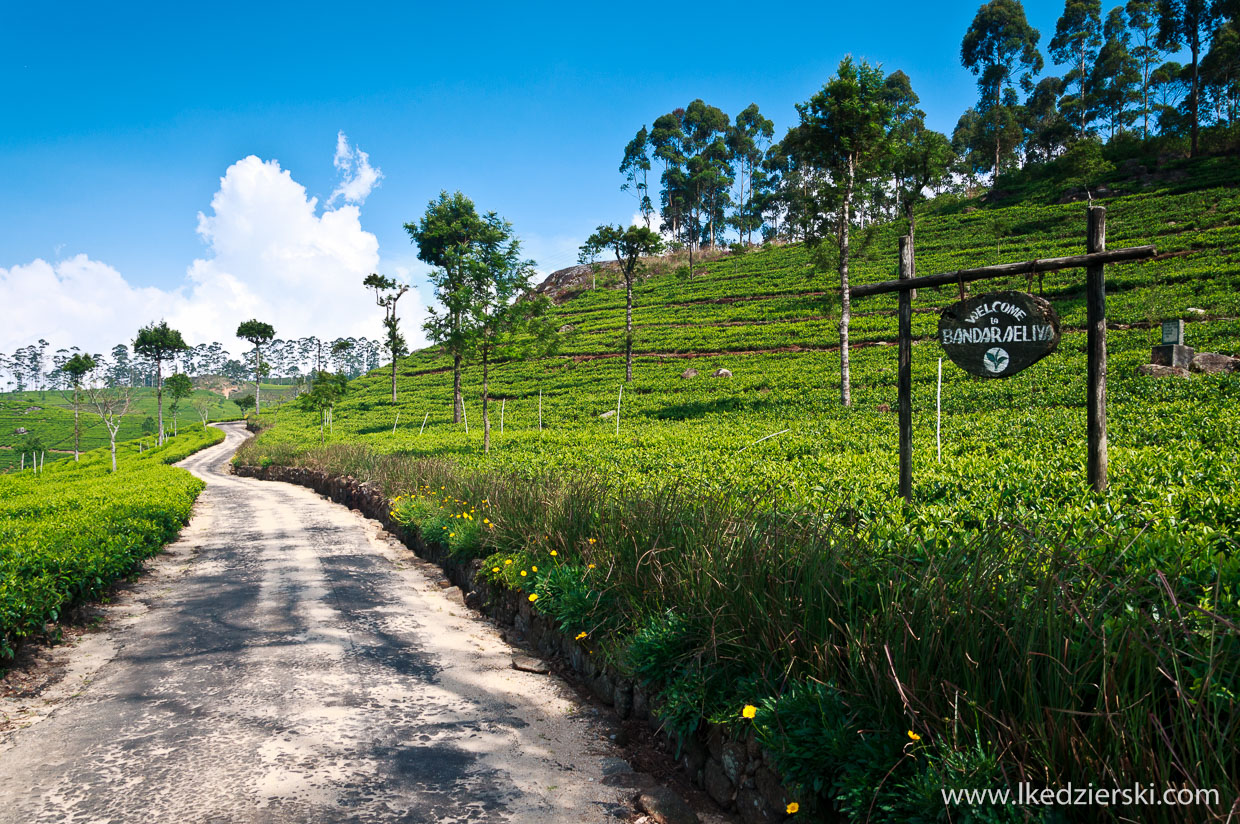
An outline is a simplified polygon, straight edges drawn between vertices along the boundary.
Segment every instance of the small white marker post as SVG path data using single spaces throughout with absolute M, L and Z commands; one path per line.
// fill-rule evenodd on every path
M 427 411 L 424 417 L 421 427 L 419 431 L 420 436 L 424 430 L 427 420 L 429 416 L 429 411 Z
M 466 406 L 462 400 L 461 408 L 462 410 L 462 414 L 465 430 L 465 434 L 468 434 L 469 431 L 468 426 L 468 422 Z
M 501 404 L 501 435 L 504 431 L 504 419 L 506 404 L 506 398 L 503 398 Z
M 621 384 L 618 397 L 616 415 L 616 435 L 619 436 L 620 432 L 620 424 L 621 404 L 623 392 L 623 384 Z
M 936 445 L 937 459 L 941 464 L 941 400 L 942 378 L 942 358 L 938 358 L 938 376 L 936 398 Z
M 399 422 L 399 411 L 397 411 L 394 423 L 392 430 L 392 434 L 395 434 L 398 422 Z

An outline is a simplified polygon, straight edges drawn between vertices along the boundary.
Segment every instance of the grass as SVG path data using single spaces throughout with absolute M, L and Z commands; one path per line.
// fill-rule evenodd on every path
M 1211 160 L 1193 188 L 1125 195 L 1107 201 L 1109 247 L 1155 243 L 1163 255 L 1154 262 L 1108 269 L 1110 491 L 1097 495 L 1085 485 L 1084 292 L 1081 271 L 985 285 L 1041 292 L 1056 306 L 1066 330 L 1059 351 L 1017 377 L 986 382 L 944 364 L 941 462 L 935 447 L 936 312 L 957 298 L 954 289 L 922 290 L 914 306 L 915 505 L 907 508 L 896 496 L 895 299 L 881 296 L 855 304 L 854 408 L 839 407 L 833 283 L 800 246 L 779 246 L 714 260 L 691 279 L 675 270 L 651 276 L 637 290 L 638 359 L 621 403 L 620 426 L 598 415 L 615 408 L 622 375 L 623 294 L 606 280 L 555 307 L 564 338 L 555 356 L 495 366 L 492 376 L 493 451 L 482 454 L 479 369 L 464 374 L 469 428 L 451 423 L 451 374 L 434 348 L 402 360 L 395 408 L 383 369 L 353 382 L 322 448 L 314 413 L 288 407 L 239 460 L 308 465 L 385 484 L 401 520 L 466 557 L 479 557 L 506 584 L 538 596 L 537 607 L 656 693 L 664 725 L 687 736 L 706 718 L 759 734 L 807 810 L 832 808 L 854 818 L 893 821 L 942 819 L 941 786 L 1193 784 L 1222 790 L 1223 809 L 1192 813 L 1225 818 L 1240 789 L 1235 683 L 1240 683 L 1240 563 L 1237 559 L 1240 465 L 1240 379 L 1234 374 L 1159 381 L 1136 374 L 1166 317 L 1188 320 L 1188 342 L 1201 350 L 1240 354 L 1240 162 Z M 1023 204 L 975 211 L 939 202 L 918 220 L 918 273 L 1081 252 L 1085 219 L 1082 205 Z M 856 232 L 855 284 L 893 278 L 899 222 Z M 1182 809 L 1058 810 L 1058 814 L 1177 821 Z M 1006 820 L 1004 810 L 977 811 L 978 820 Z M 722 366 L 735 377 L 710 378 Z

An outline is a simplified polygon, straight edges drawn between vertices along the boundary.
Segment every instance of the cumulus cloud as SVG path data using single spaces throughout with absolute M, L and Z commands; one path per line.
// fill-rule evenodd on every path
M 369 154 L 356 147 L 351 147 L 344 131 L 339 131 L 337 138 L 337 144 L 334 160 L 334 166 L 341 174 L 342 178 L 340 183 L 328 199 L 328 206 L 332 205 L 339 199 L 343 199 L 345 203 L 362 204 L 383 176 L 381 170 L 370 165 Z
M 361 227 L 360 208 L 355 202 L 320 211 L 318 202 L 276 161 L 249 156 L 228 167 L 207 212 L 199 213 L 197 230 L 207 247 L 207 255 L 190 263 L 184 282 L 173 289 L 135 288 L 113 267 L 84 255 L 56 262 L 40 260 L 0 270 L 0 304 L 11 309 L 0 331 L 0 350 L 9 351 L 44 338 L 55 347 L 77 345 L 88 351 L 105 352 L 117 343 L 131 341 L 139 326 L 163 317 L 192 344 L 218 340 L 236 352 L 248 346 L 234 339 L 238 323 L 254 316 L 273 325 L 279 338 L 360 336 L 376 339 L 382 332 L 379 311 L 360 283 L 368 273 L 379 270 L 378 238 Z M 420 323 L 425 309 L 412 292 L 399 303 L 405 335 L 412 345 L 421 344 Z M 363 154 L 359 166 L 370 167 Z

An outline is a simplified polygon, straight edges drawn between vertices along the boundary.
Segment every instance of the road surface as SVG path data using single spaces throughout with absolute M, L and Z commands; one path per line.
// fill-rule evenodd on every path
M 84 638 L 59 691 L 42 710 L 28 708 L 27 726 L 0 737 L 0 822 L 171 822 L 525 822 L 604 822 L 625 814 L 621 791 L 600 782 L 616 761 L 558 680 L 511 669 L 512 652 L 490 626 L 445 595 L 432 569 L 381 533 L 379 525 L 300 487 L 231 476 L 227 461 L 245 437 L 240 425 L 225 425 L 226 441 L 187 459 L 182 465 L 207 482 L 189 527 L 122 604 L 105 632 Z

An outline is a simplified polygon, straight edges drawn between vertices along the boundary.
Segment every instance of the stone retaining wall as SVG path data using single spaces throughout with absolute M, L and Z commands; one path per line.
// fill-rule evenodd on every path
M 452 558 L 444 546 L 424 542 L 416 532 L 405 528 L 391 517 L 391 502 L 374 483 L 362 483 L 351 477 L 333 477 L 317 470 L 279 466 L 235 466 L 234 474 L 264 480 L 287 482 L 307 487 L 330 499 L 382 523 L 387 530 L 402 540 L 415 554 L 440 566 L 449 580 L 464 593 L 465 604 L 523 635 L 528 645 L 546 657 L 558 657 L 580 676 L 595 696 L 622 720 L 633 719 L 645 722 L 662 738 L 645 689 L 608 667 L 599 665 L 581 644 L 555 627 L 552 621 L 536 612 L 521 594 L 482 579 L 478 574 L 484 564 L 480 559 L 462 561 Z M 725 809 L 736 811 L 747 824 L 788 820 L 785 809 L 792 799 L 777 776 L 770 758 L 751 734 L 744 740 L 733 740 L 722 727 L 703 722 L 699 736 L 681 744 L 679 764 L 690 779 Z

